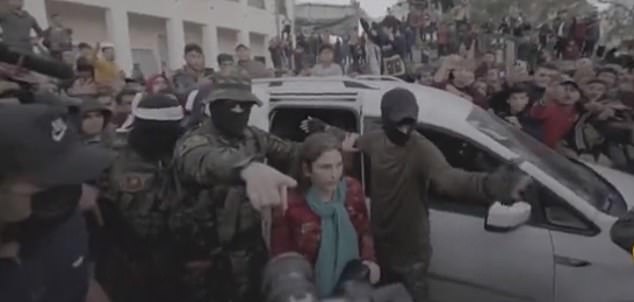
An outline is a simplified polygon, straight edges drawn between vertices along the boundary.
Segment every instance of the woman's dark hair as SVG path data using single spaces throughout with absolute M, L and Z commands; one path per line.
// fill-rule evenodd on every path
M 331 134 L 330 133 L 319 133 L 313 134 L 307 137 L 303 143 L 300 151 L 299 160 L 296 165 L 295 169 L 295 173 L 293 173 L 298 181 L 299 188 L 303 193 L 309 188 L 311 184 L 309 179 L 304 175 L 304 166 L 308 166 L 310 168 L 313 163 L 324 153 L 328 151 L 335 150 L 341 152 L 341 143 L 338 138 Z

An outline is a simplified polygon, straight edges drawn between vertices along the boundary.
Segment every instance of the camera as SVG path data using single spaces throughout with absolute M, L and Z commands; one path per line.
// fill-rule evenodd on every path
M 352 261 L 346 266 L 337 286 L 334 297 L 322 299 L 318 297 L 311 265 L 303 256 L 297 253 L 285 253 L 270 260 L 265 269 L 263 283 L 263 291 L 266 302 L 413 302 L 412 298 L 401 284 L 395 284 L 374 288 L 367 279 L 368 269 L 359 261 Z

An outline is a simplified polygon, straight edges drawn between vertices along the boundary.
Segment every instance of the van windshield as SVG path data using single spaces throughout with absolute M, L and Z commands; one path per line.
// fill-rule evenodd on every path
M 603 213 L 617 217 L 623 214 L 627 207 L 620 194 L 609 184 L 588 167 L 580 163 L 574 162 L 536 140 L 519 129 L 512 127 L 496 116 L 478 108 L 474 108 L 467 118 L 467 122 L 502 145 L 519 155 L 521 159 L 530 162 L 574 192 L 582 199 L 586 201 Z

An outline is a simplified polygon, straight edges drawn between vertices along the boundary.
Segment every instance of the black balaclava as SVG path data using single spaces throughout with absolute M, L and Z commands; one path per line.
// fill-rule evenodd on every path
M 213 125 L 223 134 L 233 138 L 241 138 L 244 136 L 244 132 L 247 127 L 252 107 L 255 104 L 251 102 L 244 102 L 229 100 L 218 100 L 211 103 L 209 106 Z M 233 111 L 236 105 L 236 104 L 242 106 L 242 112 L 238 113 Z
M 177 100 L 168 96 L 162 95 L 153 95 L 145 98 L 139 102 L 138 107 L 133 109 L 134 121 L 128 137 L 128 142 L 131 148 L 137 152 L 144 158 L 148 160 L 156 161 L 171 157 L 175 145 L 177 140 L 183 132 L 181 124 L 184 116 L 182 108 Z
M 175 146 L 176 142 L 183 132 L 180 121 L 155 121 L 135 118 L 133 125 L 128 137 L 128 142 L 131 147 L 143 157 L 149 160 L 156 161 L 170 157 Z
M 409 90 L 401 88 L 395 88 L 385 93 L 381 101 L 381 115 L 384 131 L 389 140 L 396 145 L 401 146 L 405 145 L 408 142 L 415 127 L 419 112 L 419 108 L 415 96 Z M 408 131 L 404 132 L 398 130 L 399 126 L 409 126 Z

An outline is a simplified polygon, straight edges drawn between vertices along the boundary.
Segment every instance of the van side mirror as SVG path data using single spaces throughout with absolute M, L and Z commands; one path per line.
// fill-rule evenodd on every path
M 530 220 L 532 206 L 525 202 L 517 202 L 509 206 L 504 205 L 500 202 L 496 202 L 489 208 L 485 223 L 485 230 L 492 232 L 509 232 L 521 226 Z

